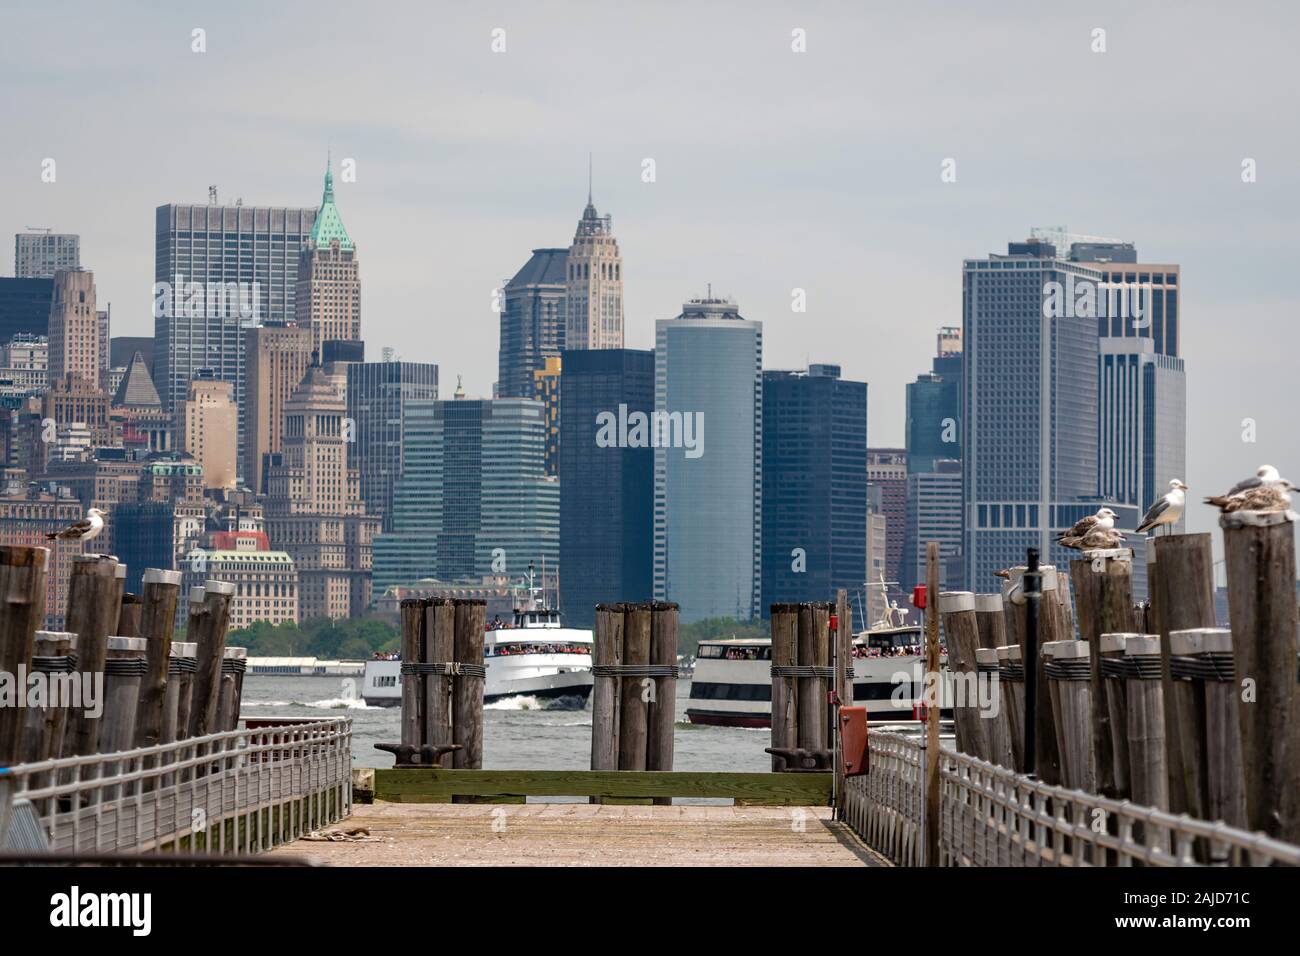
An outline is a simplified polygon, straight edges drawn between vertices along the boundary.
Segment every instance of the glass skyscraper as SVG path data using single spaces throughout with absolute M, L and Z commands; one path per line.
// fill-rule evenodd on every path
M 867 383 L 842 380 L 839 365 L 813 364 L 806 372 L 764 371 L 762 378 L 762 611 L 765 617 L 771 603 L 833 599 L 837 587 L 855 593 L 867 579 Z
M 655 463 L 654 584 L 656 599 L 678 602 L 683 623 L 718 617 L 746 620 L 759 618 L 761 596 L 762 492 L 762 323 L 742 318 L 734 301 L 710 297 L 688 301 L 678 317 L 656 322 L 654 459 Z
M 582 349 L 563 352 L 560 391 L 560 561 L 564 571 L 560 581 L 561 608 L 569 625 L 593 626 L 595 605 L 606 602 L 649 600 L 653 595 L 653 509 L 654 505 L 653 448 L 604 440 L 600 426 L 606 415 L 627 420 L 637 414 L 649 416 L 655 406 L 654 352 L 622 349 Z
M 500 323 L 498 393 L 501 397 L 535 398 L 534 373 L 545 369 L 547 358 L 558 357 L 565 346 L 567 248 L 536 248 L 527 262 L 504 287 Z

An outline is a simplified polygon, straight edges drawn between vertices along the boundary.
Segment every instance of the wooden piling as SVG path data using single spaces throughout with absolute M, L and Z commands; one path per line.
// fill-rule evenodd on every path
M 619 770 L 645 770 L 648 744 L 648 710 L 647 677 L 625 676 L 620 685 L 620 708 Z M 623 660 L 624 666 L 647 666 L 650 662 L 652 634 L 652 618 L 651 605 L 647 603 L 631 603 L 625 605 Z
M 1091 698 L 1096 705 L 1090 709 L 1090 732 L 1098 792 L 1112 798 L 1118 794 L 1115 777 L 1114 734 L 1110 725 L 1111 713 L 1104 690 L 1101 660 L 1103 634 L 1130 632 L 1132 625 L 1132 557 L 1128 548 L 1110 551 L 1085 552 L 1083 558 L 1070 561 L 1070 573 L 1076 596 L 1080 638 L 1089 645 Z
M 827 751 L 827 678 L 823 676 L 797 677 L 797 707 L 798 721 L 796 731 L 797 747 L 813 752 Z M 814 602 L 800 605 L 796 654 L 798 666 L 804 667 L 827 668 L 829 664 L 829 604 Z
M 110 631 L 116 624 L 120 608 L 120 579 L 117 574 L 118 562 L 109 555 L 86 554 L 74 557 L 69 577 L 66 622 L 67 630 L 78 635 L 77 650 L 77 670 L 82 679 L 102 688 Z M 102 719 L 102 707 L 99 714 L 87 708 L 78 708 L 69 712 L 61 756 L 87 755 L 97 753 Z
M 948 670 L 952 674 L 954 690 L 954 717 L 958 750 L 985 760 L 990 759 L 991 751 L 986 720 L 982 719 L 979 706 L 979 678 L 976 659 L 976 650 L 979 644 L 979 628 L 976 616 L 975 595 L 970 592 L 944 592 L 939 595 L 939 608 L 948 651 Z
M 1131 794 L 1130 760 L 1128 741 L 1127 700 L 1127 661 L 1125 650 L 1127 637 L 1140 635 L 1129 633 L 1106 633 L 1099 636 L 1103 698 L 1094 698 L 1096 707 L 1105 707 L 1107 711 L 1107 731 L 1109 735 L 1113 785 L 1116 799 L 1128 799 Z
M 1249 828 L 1291 843 L 1300 842 L 1300 772 L 1300 710 L 1297 705 L 1297 608 L 1294 516 L 1289 512 L 1241 512 L 1222 515 L 1235 678 L 1239 685 L 1238 709 Z
M 619 741 L 620 679 L 612 674 L 598 673 L 593 678 L 592 705 L 593 724 L 591 762 L 591 770 L 618 770 Z M 616 667 L 622 663 L 623 642 L 624 604 L 614 603 L 597 605 L 593 649 L 593 664 L 595 668 Z M 591 797 L 591 802 L 599 802 L 599 798 Z
M 190 616 L 191 631 L 187 635 L 196 645 L 196 666 L 191 693 L 192 697 L 189 718 L 188 737 L 199 737 L 217 732 L 217 711 L 220 688 L 221 668 L 230 616 L 230 607 L 235 591 L 235 584 L 214 580 L 207 580 L 204 585 L 203 603 Z
M 454 681 L 450 674 L 423 674 L 423 744 L 436 747 L 449 746 L 456 742 L 454 738 L 452 693 Z M 455 638 L 456 612 L 453 600 L 448 598 L 432 598 L 425 601 L 424 614 L 423 648 L 420 660 L 426 663 L 449 663 L 455 659 Z M 449 762 L 445 753 L 442 760 L 446 766 L 454 765 L 454 756 Z
M 50 698 L 43 702 L 45 706 L 29 706 L 21 710 L 24 721 L 21 744 L 15 762 L 24 763 L 40 762 L 57 756 L 69 710 L 69 697 L 64 691 L 70 675 L 75 673 L 75 653 L 76 635 L 66 632 L 35 631 L 29 672 L 44 674 Z
M 1093 722 L 1094 698 L 1092 690 L 1089 642 L 1068 639 L 1044 645 L 1043 650 L 1047 659 L 1045 671 L 1054 713 L 1058 749 L 1061 756 L 1062 785 L 1090 793 L 1097 793 L 1097 766 L 1093 743 Z
M 771 679 L 772 687 L 771 748 L 776 749 L 788 749 L 797 747 L 797 712 L 798 691 L 796 678 L 792 676 L 779 676 L 774 674 Z M 797 641 L 800 605 L 791 603 L 778 603 L 770 605 L 771 663 L 773 668 L 785 668 L 797 666 Z M 777 772 L 786 770 L 786 760 L 774 754 L 772 758 L 772 771 Z
M 999 666 L 999 685 L 1001 692 L 1001 704 L 1005 717 L 1012 763 L 1011 768 L 1022 773 L 1024 766 L 1024 718 L 1025 710 L 1023 657 L 1020 643 L 1012 643 L 995 649 Z
M 172 641 L 168 663 L 168 675 L 164 690 L 163 713 L 159 743 L 171 743 L 187 737 L 193 678 L 196 671 L 196 643 Z
M 424 637 L 425 601 L 419 598 L 404 598 L 400 603 L 401 709 L 400 743 L 404 746 L 410 746 L 419 749 L 423 744 L 423 685 L 418 670 L 418 664 L 423 660 L 425 641 Z
M 247 648 L 228 646 L 224 648 L 221 664 L 220 684 L 216 722 L 216 732 L 223 732 L 236 729 L 238 724 L 243 677 L 246 670 Z
M 990 699 L 993 712 L 984 722 L 988 729 L 989 755 L 986 759 L 993 763 L 1009 768 L 1014 768 L 1014 759 L 1012 755 L 1007 711 L 1009 706 L 999 674 L 998 653 L 996 648 L 978 647 L 976 651 L 976 668 L 981 680 L 985 681 L 991 690 Z
M 135 737 L 135 726 L 142 680 L 147 668 L 146 654 L 147 640 L 137 637 L 110 636 L 107 640 L 104 674 L 104 693 L 103 714 L 98 743 L 97 753 L 111 753 L 133 749 Z
M 453 766 L 457 768 L 482 769 L 483 753 L 483 711 L 484 697 L 483 656 L 486 619 L 486 602 L 480 599 L 455 599 L 454 651 L 456 663 L 462 668 L 462 672 L 454 677 L 453 694 L 453 741 L 463 748 L 453 753 Z M 463 668 L 475 665 L 478 672 L 465 672 Z
M 672 676 L 658 676 L 653 678 L 654 693 L 648 705 L 647 770 L 671 771 L 673 767 L 676 708 L 677 678 Z M 651 607 L 651 636 L 650 665 L 662 667 L 677 667 L 678 605 L 674 603 L 656 602 Z M 654 805 L 672 805 L 672 797 L 654 797 Z
M 1001 593 L 975 594 L 977 624 L 979 631 L 979 647 L 993 650 L 1008 643 L 1006 636 L 1006 625 L 1004 616 L 1003 599 Z
M 1244 829 L 1247 825 L 1245 786 L 1237 705 L 1239 686 L 1235 680 L 1232 632 L 1227 628 L 1209 627 L 1171 632 L 1171 663 L 1176 684 L 1190 685 L 1195 693 L 1181 697 L 1179 714 L 1184 726 L 1195 725 L 1201 736 L 1191 745 L 1192 734 L 1183 734 L 1184 767 L 1190 769 L 1188 780 L 1197 780 L 1202 786 L 1201 817 L 1211 821 L 1222 821 L 1230 826 Z M 1195 718 L 1183 717 L 1184 709 L 1195 709 Z
M 6 545 L 0 547 L 0 594 L 4 594 L 4 601 L 0 603 L 0 672 L 15 676 L 31 668 L 35 638 L 45 614 L 46 578 L 49 550 L 45 548 Z M 18 762 L 23 746 L 25 715 L 23 708 L 12 706 L 0 706 L 0 767 Z M 16 687 L 15 692 L 25 694 L 26 687 Z
M 130 637 L 140 636 L 142 606 L 140 597 L 130 592 L 124 592 L 121 599 L 118 622 L 116 630 L 117 636 Z
M 163 742 L 164 707 L 170 669 L 175 617 L 183 576 L 181 571 L 149 568 L 144 571 L 140 604 L 123 606 L 138 607 L 137 634 L 145 639 L 147 668 L 142 680 L 136 720 L 135 747 L 153 747 Z
M 1159 637 L 1154 635 L 1130 635 L 1125 642 L 1126 665 L 1129 670 L 1126 680 L 1127 732 L 1129 746 L 1132 799 L 1138 805 L 1168 810 L 1168 778 L 1166 760 L 1163 693 L 1161 677 Z

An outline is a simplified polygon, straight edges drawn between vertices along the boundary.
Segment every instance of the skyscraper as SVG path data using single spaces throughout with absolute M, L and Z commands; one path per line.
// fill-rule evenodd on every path
M 463 399 L 411 401 L 404 408 L 404 469 L 394 491 L 392 531 L 381 535 L 375 543 L 374 587 L 379 592 L 425 578 L 478 581 L 489 575 L 506 575 L 522 581 L 531 563 L 550 580 L 559 568 L 559 481 L 544 475 L 546 429 L 541 402 L 525 399 Z
M 153 379 L 168 412 L 185 398 L 189 384 L 201 369 L 209 369 L 214 377 L 232 383 L 240 416 L 240 444 L 244 446 L 246 394 L 245 331 L 256 324 L 281 325 L 294 323 L 300 250 L 311 235 L 317 209 L 305 208 L 167 204 L 156 209 L 155 294 L 155 349 Z
M 900 582 L 906 530 L 907 472 L 907 453 L 905 449 L 889 448 L 869 448 L 867 454 L 867 475 L 872 509 L 885 518 L 885 575 L 888 582 Z M 891 597 L 901 597 L 898 585 L 890 585 Z
M 15 278 L 52 278 L 60 270 L 80 270 L 79 236 L 75 234 L 60 234 L 44 229 L 15 234 Z
M 231 383 L 217 380 L 195 379 L 190 385 L 189 394 L 176 413 L 176 426 L 179 433 L 176 445 L 182 451 L 192 456 L 203 468 L 205 488 L 235 490 L 237 468 L 236 427 L 237 411 L 233 401 Z
M 96 306 L 96 291 L 92 272 L 78 270 L 67 270 L 56 273 L 49 319 L 49 377 L 51 382 L 64 380 L 68 375 L 75 375 L 94 387 L 100 387 L 100 322 Z
M 570 625 L 592 627 L 597 603 L 616 601 L 645 601 L 653 597 L 653 514 L 654 498 L 653 453 L 649 445 L 630 446 L 608 441 L 600 426 L 612 417 L 626 421 L 636 415 L 649 417 L 655 406 L 654 352 L 621 349 L 572 350 L 563 354 L 560 393 L 560 429 L 565 438 L 560 447 L 560 561 L 564 571 L 560 581 L 561 607 Z
M 345 228 L 335 203 L 332 170 L 327 163 L 321 206 L 317 213 L 307 242 L 299 256 L 295 302 L 297 325 L 311 330 L 313 350 L 324 360 L 324 343 L 330 341 L 359 341 L 361 297 L 356 249 Z
M 258 326 L 246 330 L 247 388 L 242 469 L 241 473 L 244 484 L 256 493 L 266 493 L 265 481 L 268 457 L 280 452 L 285 406 L 304 377 L 311 362 L 311 330 L 305 327 L 291 326 Z
M 382 517 L 384 530 L 392 530 L 392 497 L 395 483 L 402 473 L 405 454 L 403 427 L 405 411 L 411 401 L 438 399 L 438 367 L 435 363 L 385 361 L 346 364 L 348 417 L 355 423 L 354 440 L 349 443 L 349 465 L 357 469 L 360 479 L 360 492 L 368 513 Z
M 938 333 L 938 348 L 929 373 L 923 373 L 906 386 L 906 421 L 907 467 L 909 473 L 932 472 L 935 460 L 960 460 L 961 372 L 961 329 L 944 327 Z
M 839 365 L 813 364 L 805 372 L 765 371 L 762 377 L 762 612 L 773 603 L 832 599 L 838 587 L 853 592 L 866 581 L 867 563 L 865 527 L 867 519 L 867 383 L 841 379 Z
M 534 372 L 534 398 L 543 403 L 547 430 L 547 439 L 545 469 L 548 476 L 557 477 L 559 473 L 560 421 L 562 362 L 559 356 L 546 358 L 545 367 Z
M 963 521 L 962 472 L 960 460 L 932 460 L 928 471 L 910 473 L 907 477 L 905 548 L 900 567 L 900 585 L 905 594 L 919 584 L 926 583 L 926 551 L 929 541 L 938 542 L 940 549 L 940 583 L 945 590 L 963 590 L 959 567 L 953 567 L 953 573 L 948 573 L 948 566 L 959 564 L 954 559 L 961 555 L 963 540 Z
M 589 193 L 589 198 L 568 253 L 566 268 L 566 331 L 564 348 L 572 349 L 623 348 L 624 339 L 623 292 L 622 261 L 617 242 L 612 233 L 612 221 L 609 215 L 599 216 Z
M 557 357 L 565 347 L 567 282 L 565 265 L 569 249 L 542 248 L 533 250 L 531 257 L 505 286 L 500 323 L 498 393 L 500 397 L 534 398 L 534 373 L 544 368 L 547 359 Z
M 656 409 L 646 437 L 654 446 L 655 474 L 654 581 L 656 599 L 678 602 L 683 623 L 718 617 L 746 620 L 759 618 L 761 594 L 762 498 L 762 324 L 742 318 L 734 301 L 710 297 L 685 302 L 680 316 L 656 322 Z

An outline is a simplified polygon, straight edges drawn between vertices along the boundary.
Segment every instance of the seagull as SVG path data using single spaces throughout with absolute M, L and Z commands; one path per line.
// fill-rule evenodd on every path
M 1215 505 L 1224 513 L 1246 510 L 1267 512 L 1286 510 L 1291 500 L 1288 492 L 1300 490 L 1287 479 L 1282 478 L 1274 465 L 1261 465 L 1254 476 L 1237 483 L 1226 495 L 1206 497 L 1205 503 Z
M 1155 502 L 1147 512 L 1136 530 L 1140 533 L 1162 526 L 1171 526 L 1178 521 L 1182 514 L 1185 504 L 1185 492 L 1189 487 L 1179 479 L 1174 477 L 1169 483 L 1171 490 Z
M 1074 539 L 1081 539 L 1090 532 L 1094 530 L 1108 531 L 1114 528 L 1115 512 L 1108 508 L 1102 507 L 1093 515 L 1085 516 L 1070 529 L 1062 534 L 1056 541 L 1066 547 L 1077 547 L 1077 545 L 1070 542 Z
M 85 518 L 81 519 L 58 532 L 46 533 L 47 540 L 64 539 L 73 539 L 84 541 L 93 539 L 101 533 L 104 527 L 104 517 L 106 513 L 96 508 L 88 508 Z
M 1104 550 L 1112 550 L 1120 548 L 1124 542 L 1124 537 L 1122 532 L 1112 529 L 1093 528 L 1084 535 L 1061 542 L 1065 547 L 1076 548 L 1083 551 Z

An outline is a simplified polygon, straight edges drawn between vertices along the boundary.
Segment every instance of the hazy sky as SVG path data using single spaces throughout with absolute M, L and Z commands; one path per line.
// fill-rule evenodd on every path
M 0 33 L 0 236 L 38 225 L 81 234 L 83 265 L 94 270 L 101 302 L 112 302 L 115 334 L 150 334 L 155 206 L 168 202 L 206 202 L 208 184 L 247 204 L 316 205 L 327 151 L 356 160 L 357 183 L 338 183 L 337 202 L 360 255 L 367 354 L 392 345 L 403 359 L 438 362 L 448 394 L 460 373 L 470 394 L 489 394 L 497 369 L 498 320 L 491 294 L 537 247 L 568 245 L 586 198 L 587 151 L 594 153 L 596 205 L 612 217 L 625 262 L 626 345 L 652 348 L 654 324 L 711 284 L 765 326 L 765 367 L 788 368 L 825 360 L 870 383 L 870 443 L 902 444 L 905 383 L 928 367 L 937 326 L 960 323 L 961 259 L 999 251 L 1037 224 L 1135 241 L 1141 260 L 1182 264 L 1182 348 L 1189 380 L 1188 480 L 1196 496 L 1221 490 L 1265 461 L 1300 476 L 1294 417 L 1297 215 L 1300 211 L 1295 5 L 1283 3 L 970 4 L 580 3 L 6 3 Z M 1209 530 L 1212 511 L 1194 506 L 1189 530 Z M 791 289 L 807 289 L 808 313 L 791 313 Z M 57 160 L 57 182 L 40 182 L 43 158 Z M 956 159 L 957 182 L 941 183 L 941 162 Z M 1241 163 L 1256 159 L 1258 182 L 1242 183 Z M 806 30 L 807 53 L 791 52 L 793 29 Z M 655 159 L 657 182 L 641 182 L 642 159 Z M 1241 421 L 1257 421 L 1257 443 L 1243 443 Z M 191 52 L 193 29 L 206 30 L 206 53 Z M 1093 28 L 1106 29 L 1106 53 L 1093 53 Z M 506 53 L 491 52 L 493 29 L 505 29 Z

